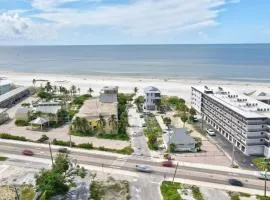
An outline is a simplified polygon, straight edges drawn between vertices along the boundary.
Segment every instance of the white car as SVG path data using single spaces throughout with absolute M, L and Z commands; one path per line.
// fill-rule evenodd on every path
M 142 172 L 151 173 L 152 172 L 152 168 L 150 166 L 146 165 L 139 164 L 141 165 L 136 165 L 136 169 L 137 171 Z
M 212 129 L 208 129 L 205 131 L 209 134 L 207 135 L 213 136 L 217 135 L 216 134 L 214 130 Z
M 265 177 L 265 171 L 260 171 L 259 173 L 258 171 L 258 176 L 256 176 L 260 179 L 263 179 L 270 180 L 270 173 L 267 173 Z

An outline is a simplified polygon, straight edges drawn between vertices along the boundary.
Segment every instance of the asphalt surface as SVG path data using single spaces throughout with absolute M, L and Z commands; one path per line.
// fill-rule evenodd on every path
M 94 166 L 102 166 L 108 168 L 112 168 L 125 171 L 135 172 L 142 178 L 139 182 L 144 183 L 148 183 L 146 188 L 150 188 L 153 190 L 151 193 L 148 189 L 143 191 L 143 192 L 151 194 L 155 194 L 156 187 L 149 187 L 149 181 L 156 184 L 161 181 L 164 176 L 168 177 L 172 177 L 176 168 L 168 168 L 160 166 L 158 163 L 152 161 L 139 158 L 135 158 L 131 156 L 127 156 L 122 159 L 121 158 L 121 162 L 116 162 L 120 158 L 101 154 L 101 155 L 89 153 L 79 153 L 71 151 L 70 157 L 77 160 L 77 164 L 84 164 Z M 214 171 L 209 169 L 201 169 L 189 167 L 182 167 L 177 170 L 176 177 L 180 178 L 193 180 L 228 185 L 228 178 L 236 178 L 240 180 L 244 183 L 244 187 L 252 189 L 263 189 L 264 182 L 258 179 L 254 176 L 227 172 Z M 22 155 L 21 152 L 25 149 L 31 149 L 35 153 L 33 157 L 39 158 L 50 159 L 49 149 L 45 147 L 41 146 L 34 146 L 30 148 L 28 145 L 13 144 L 9 144 L 0 142 L 0 152 L 8 154 Z M 147 164 L 151 166 L 153 170 L 153 173 L 148 174 L 136 172 L 135 166 L 137 164 Z M 57 150 L 53 150 L 53 155 L 56 155 Z M 270 186 L 266 189 L 270 190 Z

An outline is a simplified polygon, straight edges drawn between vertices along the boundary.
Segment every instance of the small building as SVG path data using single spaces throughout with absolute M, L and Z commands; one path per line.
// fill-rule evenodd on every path
M 63 108 L 64 104 L 61 102 L 57 101 L 53 101 L 51 102 L 39 102 L 33 105 L 35 112 L 40 112 L 50 114 L 48 113 L 55 114 L 59 111 L 57 110 L 59 110 Z
M 103 88 L 100 92 L 100 102 L 105 103 L 113 103 L 117 102 L 118 88 L 119 87 L 109 87 L 107 86 Z
M 30 113 L 31 109 L 27 107 L 22 107 L 18 108 L 15 114 L 15 119 L 18 120 L 29 121 L 30 115 Z
M 0 95 L 4 94 L 14 89 L 15 88 L 14 84 L 10 81 L 6 80 L 0 80 Z
M 9 118 L 9 116 L 7 112 L 6 113 L 6 109 L 0 109 L 0 124 L 2 124 L 8 120 Z
M 150 86 L 144 89 L 144 96 L 145 100 L 144 105 L 144 109 L 149 110 L 156 110 L 160 104 L 161 100 L 161 93 L 159 89 L 155 87 L 151 86 Z
M 30 95 L 30 92 L 28 88 L 24 87 L 19 87 L 17 88 L 12 90 L 1 95 L 0 96 L 0 108 L 7 108 L 12 106 L 19 102 L 26 97 Z
M 168 149 L 170 145 L 171 144 L 175 144 L 175 151 L 177 152 L 181 152 L 188 151 L 192 152 L 196 151 L 196 143 L 195 139 L 188 135 L 185 128 L 175 128 L 170 131 L 166 132 L 168 133 L 163 134 L 163 141 L 166 149 Z

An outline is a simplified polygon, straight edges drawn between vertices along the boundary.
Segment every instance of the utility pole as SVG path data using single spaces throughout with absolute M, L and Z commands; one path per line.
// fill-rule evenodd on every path
M 175 176 L 178 168 L 178 163 L 179 165 L 178 161 L 177 163 L 174 174 L 173 179 L 172 183 L 173 182 L 174 183 Z
M 203 125 L 204 121 L 202 120 L 204 120 L 203 116 L 203 112 L 202 114 L 201 123 L 201 128 L 203 132 L 204 124 Z
M 20 200 L 19 194 L 17 189 L 16 185 L 14 185 L 14 189 L 16 194 L 16 198 L 14 199 L 19 200 Z
M 232 146 L 233 144 L 232 157 L 232 163 L 231 164 L 233 168 L 234 166 L 235 154 L 235 150 L 234 137 L 233 139 L 233 143 Z
M 53 169 L 54 166 L 53 159 L 51 147 L 51 142 L 49 140 L 49 148 L 51 157 L 52 167 Z
M 70 145 L 70 149 L 72 147 L 71 134 L 69 134 Z

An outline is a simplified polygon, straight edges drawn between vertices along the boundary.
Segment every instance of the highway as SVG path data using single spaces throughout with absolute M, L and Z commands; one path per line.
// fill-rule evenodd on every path
M 91 153 L 91 151 L 87 152 L 79 152 L 71 150 L 70 157 L 77 160 L 77 164 L 82 164 L 94 166 L 102 166 L 108 168 L 133 172 L 139 174 L 139 176 L 143 175 L 143 177 L 156 178 L 161 181 L 163 178 L 165 174 L 167 178 L 173 176 L 175 168 L 171 168 L 163 167 L 158 163 L 153 161 L 149 158 L 143 157 L 142 158 L 133 156 L 124 156 L 120 157 L 111 155 L 97 154 Z M 198 181 L 220 184 L 228 185 L 228 178 L 236 178 L 240 180 L 244 183 L 245 188 L 262 190 L 264 185 L 264 181 L 260 180 L 254 176 L 238 173 L 234 173 L 216 170 L 196 168 L 186 166 L 182 166 L 177 169 L 176 178 L 188 179 Z M 33 146 L 23 144 L 18 144 L 8 143 L 0 141 L 0 152 L 8 154 L 18 155 L 22 155 L 22 151 L 25 149 L 31 149 L 34 153 L 33 157 L 46 159 L 50 159 L 50 155 L 49 148 L 44 145 L 37 146 L 33 144 Z M 136 172 L 135 167 L 136 164 L 146 164 L 151 166 L 154 173 L 148 174 Z M 58 153 L 56 148 L 52 148 L 54 157 Z M 270 190 L 269 186 L 266 190 Z

